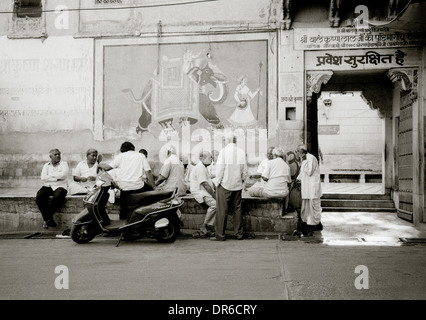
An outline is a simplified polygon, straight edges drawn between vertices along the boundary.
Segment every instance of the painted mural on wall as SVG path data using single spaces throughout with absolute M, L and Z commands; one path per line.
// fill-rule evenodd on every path
M 132 138 L 150 133 L 157 137 L 164 134 L 168 136 L 179 135 L 183 126 L 190 126 L 192 131 L 200 127 L 212 131 L 226 129 L 266 129 L 267 125 L 267 87 L 267 41 L 243 41 L 238 42 L 197 43 L 108 46 L 104 48 L 104 128 L 106 137 L 117 136 Z

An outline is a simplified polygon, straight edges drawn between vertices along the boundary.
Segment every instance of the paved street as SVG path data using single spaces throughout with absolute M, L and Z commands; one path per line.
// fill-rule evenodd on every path
M 115 247 L 117 238 L 99 238 L 86 245 L 78 245 L 68 239 L 0 240 L 0 254 L 2 258 L 0 268 L 0 299 L 182 299 L 186 300 L 197 299 L 284 299 L 284 288 L 280 274 L 281 270 L 277 250 L 277 240 L 258 240 L 215 242 L 204 239 L 180 238 L 173 244 L 160 244 L 155 241 L 141 240 L 134 242 L 122 242 L 120 247 Z M 54 271 L 57 265 L 66 265 L 69 269 L 69 290 L 59 290 L 55 288 L 54 282 L 57 275 Z
M 322 237 L 299 239 L 291 237 L 286 241 L 274 236 L 262 235 L 253 240 L 214 242 L 204 239 L 181 237 L 173 244 L 160 244 L 155 241 L 143 240 L 132 242 L 122 242 L 119 247 L 115 247 L 117 239 L 100 237 L 85 245 L 77 245 L 69 239 L 0 239 L 0 299 L 79 299 L 204 300 L 242 300 L 365 299 L 426 299 L 426 244 L 406 245 L 385 239 L 362 241 L 350 238 L 325 241 Z M 61 272 L 55 273 L 55 268 L 60 265 L 67 266 L 69 273 L 69 289 L 56 289 L 54 279 L 65 274 Z M 355 273 L 355 269 L 359 264 L 368 267 L 368 289 L 356 289 L 354 282 L 361 273 Z

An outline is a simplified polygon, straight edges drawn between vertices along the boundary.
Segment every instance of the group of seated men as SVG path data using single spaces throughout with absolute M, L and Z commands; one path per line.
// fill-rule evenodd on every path
M 78 163 L 72 173 L 73 179 L 69 184 L 67 180 L 69 169 L 67 162 L 61 160 L 61 152 L 57 149 L 51 149 L 49 156 L 51 160 L 43 166 L 41 177 L 43 184 L 42 188 L 37 192 L 36 201 L 44 220 L 44 228 L 56 226 L 53 216 L 56 211 L 64 202 L 66 194 L 85 194 L 94 187 L 97 174 L 99 170 L 110 171 L 120 190 L 120 219 L 126 219 L 128 215 L 125 204 L 127 195 L 152 190 L 159 190 L 178 189 L 178 195 L 182 196 L 191 193 L 196 201 L 206 207 L 206 216 L 199 232 L 204 235 L 214 231 L 214 224 L 216 209 L 215 187 L 212 180 L 215 176 L 215 166 L 219 152 L 215 150 L 211 153 L 207 151 L 201 151 L 196 165 L 192 165 L 189 158 L 179 158 L 173 145 L 167 148 L 167 156 L 156 179 L 155 180 L 147 159 L 148 154 L 145 149 L 141 149 L 137 153 L 133 144 L 126 141 L 121 146 L 119 154 L 109 163 L 102 162 L 102 158 L 96 149 L 89 149 L 86 153 L 86 159 Z M 259 180 L 247 190 L 248 194 L 253 197 L 286 198 L 289 192 L 288 184 L 290 183 L 290 169 L 285 160 L 285 154 L 282 148 L 269 147 L 267 154 L 267 158 L 260 163 L 256 174 L 250 176 L 251 179 Z M 48 201 L 51 195 L 53 200 Z

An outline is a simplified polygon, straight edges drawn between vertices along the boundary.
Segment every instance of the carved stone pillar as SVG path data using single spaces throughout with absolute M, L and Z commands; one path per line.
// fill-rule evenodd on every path
M 339 27 L 340 21 L 340 8 L 341 0 L 330 0 L 329 15 L 329 22 L 331 27 Z
M 289 30 L 291 26 L 292 21 L 291 18 L 291 0 L 283 0 L 283 17 L 281 22 L 281 26 L 282 30 Z

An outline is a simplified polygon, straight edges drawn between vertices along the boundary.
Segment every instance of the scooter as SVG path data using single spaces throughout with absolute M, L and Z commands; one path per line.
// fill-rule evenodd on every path
M 87 243 L 99 235 L 110 236 L 118 236 L 119 240 L 116 246 L 118 247 L 121 240 L 135 240 L 143 238 L 153 238 L 162 243 L 171 243 L 175 241 L 180 233 L 180 229 L 183 225 L 181 218 L 181 213 L 179 209 L 184 203 L 177 195 L 177 188 L 172 191 L 148 191 L 141 193 L 131 194 L 128 198 L 127 207 L 131 213 L 127 220 L 110 220 L 106 208 L 107 203 L 110 195 L 110 191 L 117 187 L 111 176 L 107 172 L 103 172 L 98 175 L 95 187 L 83 199 L 85 208 L 72 220 L 73 225 L 70 234 L 72 240 L 79 244 Z

